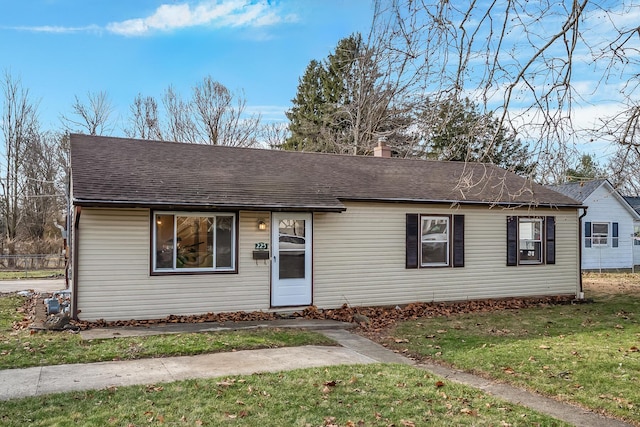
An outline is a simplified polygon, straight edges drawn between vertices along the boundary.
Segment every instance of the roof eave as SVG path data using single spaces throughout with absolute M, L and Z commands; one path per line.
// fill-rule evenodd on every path
M 468 205 L 491 206 L 499 206 L 509 208 L 514 208 L 528 206 L 556 208 L 571 208 L 575 209 L 584 208 L 584 205 L 580 203 L 576 204 L 564 203 L 515 201 L 511 202 L 499 201 L 462 200 L 444 199 L 421 199 L 399 198 L 340 198 L 341 201 L 368 202 L 403 203 L 430 204 L 452 204 Z
M 90 207 L 113 208 L 141 208 L 175 210 L 191 210 L 222 211 L 226 210 L 233 211 L 245 210 L 254 211 L 282 211 L 311 212 L 342 212 L 346 211 L 346 207 L 342 204 L 336 205 L 298 205 L 300 206 L 278 204 L 268 205 L 234 204 L 211 204 L 197 203 L 175 202 L 161 202 L 114 200 L 88 199 L 74 198 L 72 202 L 74 206 Z

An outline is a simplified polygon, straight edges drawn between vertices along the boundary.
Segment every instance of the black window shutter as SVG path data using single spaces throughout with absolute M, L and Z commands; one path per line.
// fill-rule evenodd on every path
M 419 233 L 418 214 L 406 214 L 406 268 L 409 269 L 418 268 L 418 251 Z
M 584 225 L 584 230 L 585 246 L 586 248 L 590 248 L 592 244 L 591 239 L 591 222 L 585 222 Z
M 518 259 L 518 218 L 515 216 L 508 216 L 507 219 L 507 266 L 513 266 L 517 265 Z
M 464 267 L 464 215 L 453 215 L 453 267 Z
M 612 247 L 618 247 L 619 243 L 618 224 L 617 222 L 613 222 L 612 225 Z
M 546 232 L 546 264 L 555 264 L 555 217 L 549 216 L 545 218 Z

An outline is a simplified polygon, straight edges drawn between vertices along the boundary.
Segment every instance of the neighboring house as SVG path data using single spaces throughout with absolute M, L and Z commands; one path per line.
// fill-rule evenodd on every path
M 387 147 L 376 147 L 375 156 L 351 156 L 187 144 L 75 135 L 71 135 L 72 310 L 74 317 L 86 320 L 148 319 L 213 312 L 296 309 L 312 305 L 322 308 L 349 306 L 392 306 L 419 301 L 444 301 L 548 295 L 580 295 L 580 266 L 578 258 L 580 202 L 491 165 L 390 158 Z
M 640 221 L 636 221 L 634 224 L 633 253 L 634 263 L 634 271 L 640 271 Z M 629 197 L 625 196 L 625 199 L 634 210 L 640 215 L 640 197 Z
M 634 223 L 640 220 L 640 215 L 616 189 L 605 179 L 571 183 L 548 187 L 581 202 L 587 209 L 586 216 L 582 219 L 583 225 L 582 248 L 582 260 L 581 264 L 583 271 L 632 270 L 634 266 Z

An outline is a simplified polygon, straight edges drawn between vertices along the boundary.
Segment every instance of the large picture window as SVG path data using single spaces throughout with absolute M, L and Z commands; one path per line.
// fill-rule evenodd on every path
M 153 228 L 154 249 L 153 272 L 192 272 L 231 271 L 235 269 L 235 214 L 173 213 L 156 212 L 154 215 Z

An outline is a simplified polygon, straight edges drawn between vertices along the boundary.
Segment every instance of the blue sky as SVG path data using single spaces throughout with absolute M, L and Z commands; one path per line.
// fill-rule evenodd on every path
M 324 59 L 335 47 L 339 40 L 355 32 L 367 33 L 371 21 L 372 9 L 370 0 L 285 0 L 275 1 L 223 0 L 27 0 L 15 1 L 3 0 L 0 4 L 0 71 L 8 70 L 14 78 L 19 78 L 34 100 L 39 101 L 40 118 L 44 128 L 60 129 L 59 115 L 69 114 L 75 96 L 85 100 L 88 92 L 106 91 L 122 123 L 114 133 L 120 134 L 131 103 L 138 93 L 159 97 L 170 84 L 185 97 L 189 96 L 190 88 L 208 75 L 235 92 L 243 90 L 248 112 L 260 112 L 265 122 L 285 120 L 284 114 L 296 92 L 298 81 L 311 59 Z

